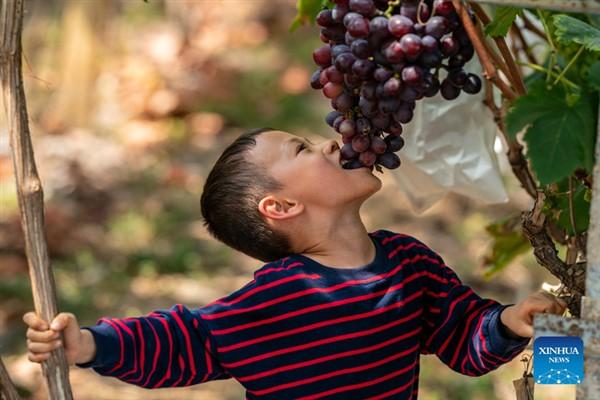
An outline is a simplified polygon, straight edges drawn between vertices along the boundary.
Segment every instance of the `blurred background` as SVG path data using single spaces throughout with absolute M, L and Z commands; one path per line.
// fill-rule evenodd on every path
M 46 232 L 61 310 L 75 313 L 81 325 L 93 325 L 102 316 L 121 317 L 138 316 L 179 303 L 198 308 L 247 284 L 262 264 L 215 241 L 202 226 L 199 201 L 205 177 L 222 150 L 242 132 L 253 127 L 270 126 L 314 139 L 337 138 L 324 121 L 330 102 L 308 85 L 313 66 L 312 50 L 319 46 L 318 29 L 311 25 L 288 31 L 295 14 L 295 0 L 104 0 L 30 0 L 26 2 L 23 70 L 36 160 L 44 191 Z M 485 227 L 490 223 L 530 208 L 532 203 L 511 174 L 502 150 L 498 151 L 510 202 L 487 207 L 459 195 L 449 195 L 421 215 L 413 214 L 387 171 L 382 175 L 383 189 L 364 204 L 363 213 L 368 230 L 386 229 L 411 234 L 431 246 L 479 295 L 514 304 L 547 282 L 557 285 L 558 281 L 536 264 L 530 251 L 489 279 L 484 278 L 484 260 L 492 244 Z M 0 353 L 24 399 L 47 399 L 40 365 L 27 361 L 24 313 L 33 309 L 4 110 L 0 116 Z M 425 400 L 451 399 L 515 399 L 512 381 L 522 375 L 525 364 L 517 359 L 478 379 L 461 375 L 442 364 L 435 356 L 421 356 L 420 397 Z M 184 388 L 147 390 L 73 366 L 71 380 L 75 399 L 178 399 L 231 400 L 245 399 L 242 385 L 231 379 Z M 536 385 L 536 399 L 563 400 L 575 399 L 575 385 Z

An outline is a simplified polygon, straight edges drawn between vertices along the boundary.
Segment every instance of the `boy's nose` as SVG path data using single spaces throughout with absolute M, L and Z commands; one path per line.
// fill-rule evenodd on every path
M 324 148 L 327 153 L 329 154 L 335 152 L 335 151 L 340 149 L 339 145 L 336 140 L 332 140 L 334 139 L 327 141 L 326 140 Z

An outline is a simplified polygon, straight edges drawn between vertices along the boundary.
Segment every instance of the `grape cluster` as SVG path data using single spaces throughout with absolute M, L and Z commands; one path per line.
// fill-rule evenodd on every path
M 447 100 L 455 99 L 463 91 L 470 94 L 479 93 L 482 83 L 478 76 L 464 71 L 463 66 L 474 56 L 474 49 L 450 0 L 332 0 L 335 4 L 332 9 L 323 9 L 315 19 L 321 28 L 320 38 L 326 44 L 313 52 L 314 61 L 319 67 L 311 77 L 311 87 L 322 90 L 324 95 L 330 99 L 334 110 L 327 115 L 326 122 L 342 136 L 341 158 L 343 167 L 349 169 L 364 167 L 381 169 L 380 165 L 391 170 L 400 166 L 400 159 L 395 153 L 403 147 L 402 125 L 412 121 L 415 102 L 425 97 L 433 97 L 439 92 Z M 441 71 L 445 74 L 442 80 Z

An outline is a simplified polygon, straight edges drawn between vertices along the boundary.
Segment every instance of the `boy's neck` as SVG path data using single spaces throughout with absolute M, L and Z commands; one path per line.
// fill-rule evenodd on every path
M 329 219 L 323 217 L 313 215 L 311 219 L 317 223 L 310 225 L 312 229 L 303 229 L 302 242 L 297 244 L 298 252 L 325 266 L 340 268 L 357 268 L 369 264 L 374 260 L 376 253 L 375 246 L 370 238 L 358 211 L 343 214 Z

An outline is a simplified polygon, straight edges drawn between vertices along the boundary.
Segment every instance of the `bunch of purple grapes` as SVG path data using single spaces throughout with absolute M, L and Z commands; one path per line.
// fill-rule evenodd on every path
M 379 165 L 391 169 L 399 167 L 400 159 L 395 153 L 403 147 L 402 125 L 412 121 L 415 102 L 425 97 L 433 97 L 439 92 L 447 100 L 455 99 L 463 91 L 470 94 L 479 93 L 482 83 L 477 75 L 466 72 L 462 67 L 474 56 L 474 49 L 450 0 L 330 0 L 336 5 L 331 9 L 322 9 L 316 20 L 321 29 L 320 38 L 326 44 L 313 52 L 313 59 L 319 67 L 310 79 L 313 89 L 321 89 L 335 110 L 327 115 L 326 122 L 342 136 L 341 160 L 344 168 L 351 169 L 362 167 L 382 169 Z

